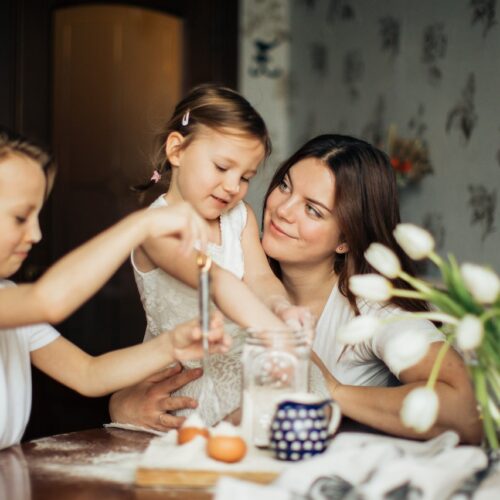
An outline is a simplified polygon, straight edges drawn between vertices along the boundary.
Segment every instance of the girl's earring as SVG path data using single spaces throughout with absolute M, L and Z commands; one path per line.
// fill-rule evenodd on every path
M 336 252 L 340 254 L 346 253 L 348 249 L 346 244 L 342 244 L 337 247 Z
M 189 123 L 190 113 L 189 109 L 183 116 L 182 119 L 181 124 L 182 122 L 182 126 L 187 126 Z

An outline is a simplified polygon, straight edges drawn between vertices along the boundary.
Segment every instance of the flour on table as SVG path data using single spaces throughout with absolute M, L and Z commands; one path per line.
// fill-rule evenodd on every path
M 135 478 L 135 473 L 139 460 L 143 453 L 141 452 L 110 452 L 103 454 L 99 454 L 85 462 L 78 463 L 78 457 L 73 454 L 67 457 L 67 461 L 62 461 L 58 460 L 58 463 L 42 461 L 34 466 L 39 470 L 75 477 L 74 476 L 91 479 L 101 479 L 106 481 L 126 483 L 133 483 Z

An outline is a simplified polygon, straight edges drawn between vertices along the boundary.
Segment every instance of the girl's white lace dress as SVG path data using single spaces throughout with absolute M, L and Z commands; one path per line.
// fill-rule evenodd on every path
M 164 331 L 173 329 L 177 325 L 198 316 L 198 292 L 158 268 L 147 272 L 141 272 L 135 265 L 132 253 L 132 263 L 136 281 L 147 319 L 147 326 L 144 340 L 146 341 Z M 215 391 L 214 398 L 218 397 L 218 404 L 205 405 L 197 410 L 207 425 L 211 426 L 239 407 L 241 396 L 241 380 L 242 374 L 240 361 L 244 339 L 244 333 L 234 322 L 226 321 L 224 330 L 232 336 L 233 343 L 230 351 L 223 355 L 212 355 L 210 359 L 212 376 L 215 383 Z M 220 217 L 221 245 L 209 244 L 208 252 L 216 264 L 234 274 L 237 278 L 242 279 L 244 272 L 244 262 L 241 244 L 241 235 L 246 223 L 247 213 L 245 204 L 241 202 Z M 188 384 L 173 394 L 175 396 L 188 396 L 198 400 L 202 384 L 200 378 Z M 151 208 L 168 205 L 162 196 L 152 203 Z M 200 361 L 183 362 L 189 368 L 200 366 Z M 194 410 L 185 409 L 174 412 L 178 415 L 188 415 Z

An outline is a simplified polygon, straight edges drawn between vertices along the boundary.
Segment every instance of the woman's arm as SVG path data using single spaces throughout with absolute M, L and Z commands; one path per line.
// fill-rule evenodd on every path
M 55 264 L 35 283 L 0 289 L 0 328 L 5 328 L 41 322 L 59 323 L 95 293 L 112 275 L 129 254 L 131 250 L 148 237 L 176 236 L 176 251 L 186 252 L 191 249 L 194 241 L 198 239 L 206 243 L 208 232 L 206 224 L 186 202 L 175 206 L 151 210 L 141 210 L 130 215 L 62 258 Z
M 463 442 L 476 444 L 481 441 L 482 433 L 472 386 L 465 366 L 459 355 L 453 350 L 448 351 L 444 359 L 435 388 L 439 398 L 439 413 L 435 424 L 427 433 L 418 433 L 404 426 L 400 418 L 400 412 L 404 398 L 415 387 L 425 385 L 442 342 L 435 342 L 430 345 L 427 355 L 416 365 L 401 372 L 400 379 L 403 385 L 396 387 L 373 387 L 344 385 L 335 379 L 318 357 L 314 354 L 313 359 L 324 375 L 332 397 L 340 404 L 343 414 L 359 422 L 388 433 L 408 438 L 427 439 L 449 429 L 456 430 Z
M 284 323 L 273 314 L 245 283 L 232 274 L 213 263 L 211 269 L 213 300 L 222 312 L 233 321 L 244 327 L 265 327 L 284 328 Z M 192 287 L 197 289 L 199 272 L 195 254 L 189 255 L 183 255 L 178 250 L 179 242 L 171 238 L 150 238 L 141 245 L 140 250 L 134 253 L 136 265 L 150 264 L 163 270 L 177 279 Z M 254 273 L 252 269 L 245 263 L 249 273 Z
M 198 319 L 177 326 L 173 331 L 160 335 L 147 342 L 131 347 L 114 351 L 95 357 L 89 355 L 67 340 L 62 337 L 31 353 L 31 361 L 36 367 L 56 380 L 86 396 L 101 396 L 136 383 L 163 369 L 175 360 L 184 360 L 202 357 L 201 336 Z M 212 321 L 209 337 L 212 352 L 226 352 L 230 341 L 223 333 L 222 318 L 219 313 Z
M 111 397 L 109 403 L 109 413 L 112 421 L 153 428 L 162 431 L 167 431 L 181 426 L 186 417 L 173 415 L 169 412 L 184 409 L 195 409 L 198 405 L 196 400 L 189 397 L 171 395 L 177 390 L 202 376 L 202 368 L 196 368 L 188 370 L 183 368 L 181 364 L 177 364 L 155 374 L 144 381 L 114 393 Z

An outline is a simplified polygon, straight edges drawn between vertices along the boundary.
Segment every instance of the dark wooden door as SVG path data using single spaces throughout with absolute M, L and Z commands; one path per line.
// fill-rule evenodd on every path
M 34 0 L 2 2 L 0 42 L 0 115 L 3 123 L 53 146 L 60 168 L 53 194 L 42 214 L 43 241 L 30 257 L 17 279 L 31 280 L 37 277 L 50 263 L 138 206 L 137 200 L 127 188 L 148 171 L 148 149 L 155 128 L 181 93 L 195 84 L 207 81 L 216 81 L 235 87 L 237 71 L 237 2 L 232 0 L 105 2 L 89 2 Z M 97 295 L 58 328 L 65 336 L 90 353 L 97 354 L 142 341 L 145 321 L 130 267 L 127 262 Z M 96 426 L 107 420 L 107 398 L 92 400 L 79 396 L 35 371 L 34 377 L 32 417 L 25 438 L 30 438 Z M 167 102 L 157 115 L 148 114 L 149 130 L 136 126 L 141 106 L 147 103 L 145 79 L 136 77 L 151 68 L 151 64 L 134 69 L 134 58 L 130 53 L 149 43 L 155 46 L 144 54 L 152 58 L 163 37 L 155 38 L 151 25 L 162 22 L 154 13 L 169 16 L 174 30 L 180 29 L 180 76 L 177 72 L 168 83 L 173 87 L 163 96 Z M 87 32 L 78 23 L 78 15 L 72 26 L 66 14 L 79 9 L 87 16 L 92 16 L 89 6 L 100 8 L 101 17 L 95 21 L 96 36 L 89 40 L 89 51 L 85 52 Z M 122 9 L 121 29 L 117 27 L 116 17 L 107 30 L 107 16 L 113 16 L 113 8 Z M 144 34 L 143 40 L 123 37 L 142 26 Z M 137 137 L 137 149 L 133 147 L 132 137 Z M 102 86 L 95 74 L 103 75 Z M 68 45 L 72 52 L 68 61 Z

